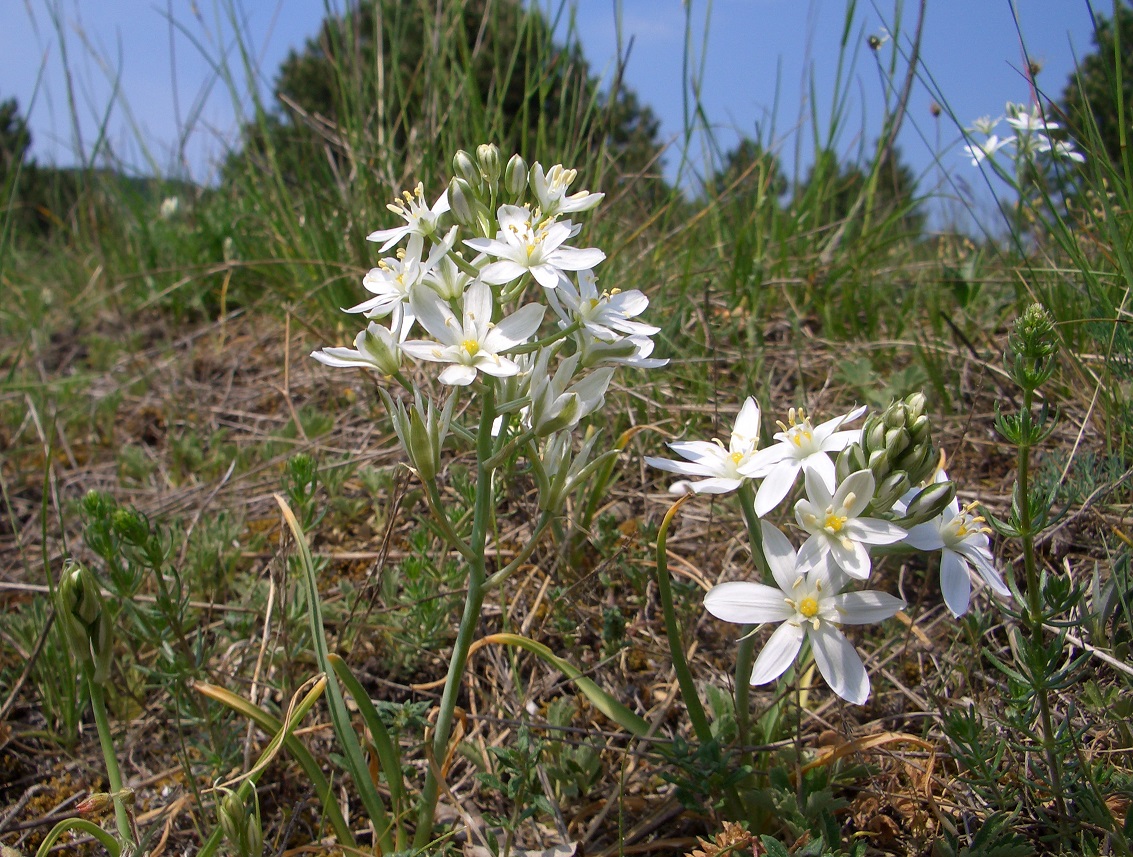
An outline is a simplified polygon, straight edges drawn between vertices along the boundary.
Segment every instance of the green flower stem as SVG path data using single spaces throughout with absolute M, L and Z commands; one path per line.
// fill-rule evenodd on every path
M 512 349 L 509 353 L 522 354 L 536 351 L 564 340 L 580 329 L 582 325 L 581 321 L 576 320 L 568 326 L 564 328 L 558 329 L 553 333 L 539 340 L 522 344 Z
M 738 649 L 735 671 L 735 709 L 739 745 L 745 748 L 750 747 L 750 679 L 755 659 L 755 639 L 753 635 L 756 626 L 743 626 Z M 754 509 L 755 493 L 750 481 L 744 480 L 739 487 L 739 501 L 749 538 L 753 558 L 763 580 L 767 582 L 770 576 L 762 541 L 761 522 Z M 753 762 L 750 751 L 746 749 L 742 751 L 742 762 L 749 765 Z
M 707 743 L 713 739 L 710 725 L 695 686 L 684 652 L 681 630 L 676 617 L 669 574 L 667 568 L 667 557 L 666 548 L 668 531 L 675 514 L 691 495 L 685 495 L 675 502 L 664 517 L 657 536 L 656 577 L 674 669 L 693 729 L 701 743 Z
M 676 512 L 692 495 L 687 494 L 675 502 L 664 517 L 657 536 L 656 578 L 674 670 L 696 737 L 703 746 L 715 741 L 709 721 L 698 694 L 684 651 L 681 630 L 677 620 L 670 579 L 667 567 L 667 534 Z M 734 786 L 725 786 L 725 804 L 730 814 L 736 818 L 742 818 L 744 814 L 743 804 L 738 795 Z
M 504 567 L 487 578 L 484 588 L 486 593 L 499 587 L 526 562 L 538 545 L 542 535 L 555 517 L 548 512 L 543 512 L 540 517 L 533 532 L 520 552 Z
M 1035 552 L 1035 524 L 1031 506 L 1029 471 L 1030 453 L 1034 434 L 1032 430 L 1032 408 L 1034 404 L 1034 386 L 1023 386 L 1023 399 L 1019 419 L 1017 495 L 1019 534 L 1022 545 L 1026 593 L 1026 608 L 1023 612 L 1023 620 L 1032 641 L 1042 641 L 1044 620 L 1041 590 Z M 1067 812 L 1063 795 L 1061 762 L 1055 746 L 1055 732 L 1050 708 L 1049 691 L 1044 678 L 1031 673 L 1038 705 L 1042 732 L 1041 739 L 1051 778 L 1051 785 L 1062 823 L 1066 820 Z
M 122 797 L 124 787 L 121 773 L 117 760 L 106 707 L 104 691 L 101 685 L 92 679 L 88 670 L 87 683 L 97 730 L 101 746 L 115 812 L 116 822 L 121 842 L 132 851 L 135 843 L 131 821 Z
M 470 542 L 471 554 L 468 558 L 469 576 L 465 604 L 442 695 L 431 748 L 432 758 L 427 770 L 419 805 L 418 823 L 413 842 L 414 851 L 423 849 L 430 841 L 440 784 L 438 778 L 447 753 L 457 700 L 474 635 L 479 622 L 486 593 L 486 568 L 484 555 L 493 511 L 492 470 L 488 465 L 493 453 L 493 438 L 491 429 L 495 416 L 494 391 L 489 387 L 485 391 L 477 441 L 477 490 L 472 531 Z M 443 509 L 437 508 L 434 512 L 443 514 Z

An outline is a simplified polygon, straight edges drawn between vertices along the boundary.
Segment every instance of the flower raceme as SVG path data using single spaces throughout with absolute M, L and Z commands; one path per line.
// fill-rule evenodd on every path
M 705 596 L 705 608 L 713 615 L 725 621 L 741 624 L 779 623 L 755 661 L 750 679 L 752 686 L 768 683 L 782 675 L 795 660 L 805 639 L 810 640 L 817 669 L 834 692 L 851 703 L 862 704 L 868 697 L 871 685 L 862 660 L 838 626 L 850 624 L 870 624 L 891 617 L 906 606 L 902 600 L 886 593 L 873 590 L 842 592 L 849 580 L 828 555 L 807 558 L 796 554 L 787 538 L 774 526 L 764 521 L 761 525 L 764 552 L 776 586 L 751 582 L 731 582 L 717 585 Z

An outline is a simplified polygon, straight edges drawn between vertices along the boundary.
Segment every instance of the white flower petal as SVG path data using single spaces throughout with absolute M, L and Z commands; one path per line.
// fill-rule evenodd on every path
M 846 637 L 836 627 L 824 624 L 810 633 L 815 661 L 820 673 L 834 692 L 847 701 L 856 704 L 863 704 L 868 697 L 870 690 L 870 682 L 860 656 Z
M 765 521 L 761 521 L 761 532 L 763 544 L 763 551 L 774 578 L 783 593 L 791 593 L 800 576 L 796 553 L 787 537 L 776 527 Z
M 838 612 L 841 624 L 871 624 L 891 617 L 906 606 L 903 600 L 887 593 L 875 590 L 846 592 L 831 599 Z
M 782 622 L 794 615 L 794 611 L 786 602 L 783 592 L 773 587 L 758 583 L 738 581 L 720 584 L 712 588 L 705 596 L 704 605 L 708 612 L 722 620 L 739 624 L 762 624 L 768 622 Z
M 761 685 L 774 680 L 783 674 L 795 660 L 806 632 L 801 627 L 790 622 L 783 622 L 772 634 L 756 659 L 749 681 L 751 685 Z
M 952 550 L 946 548 L 942 553 L 940 565 L 940 586 L 946 604 L 954 616 L 958 617 L 966 613 L 969 605 L 971 587 L 968 570 L 968 564 L 959 554 Z

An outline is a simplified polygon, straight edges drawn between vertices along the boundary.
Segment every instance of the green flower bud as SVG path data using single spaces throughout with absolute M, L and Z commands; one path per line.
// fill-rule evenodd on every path
M 103 684 L 109 679 L 112 650 L 112 620 L 107 616 L 98 581 L 82 564 L 69 560 L 65 566 L 56 594 L 56 614 L 68 646 L 76 659 L 90 674 L 91 680 Z
M 919 491 L 908 504 L 905 515 L 899 525 L 906 527 L 911 527 L 938 517 L 955 497 L 955 485 L 951 482 L 939 482 L 928 486 Z
M 889 474 L 878 483 L 873 499 L 870 505 L 874 512 L 888 512 L 896 502 L 909 490 L 910 484 L 907 474 L 902 471 L 896 471 Z
M 117 508 L 111 516 L 113 531 L 126 544 L 136 547 L 144 547 L 149 541 L 151 534 L 151 530 L 148 520 L 143 514 L 132 508 Z
M 504 172 L 504 184 L 506 190 L 513 200 L 517 200 L 526 190 L 528 178 L 528 168 L 524 159 L 518 154 L 514 154 L 509 160 Z
M 463 150 L 459 150 L 454 157 L 453 162 L 453 168 L 456 175 L 477 191 L 482 187 L 482 179 L 480 169 L 478 168 L 469 154 Z
M 868 464 L 862 446 L 858 443 L 851 443 L 840 452 L 835 461 L 836 479 L 839 484 L 845 480 L 850 474 L 867 468 Z
M 898 400 L 891 403 L 882 414 L 882 419 L 887 429 L 891 429 L 905 426 L 908 415 L 903 401 Z
M 907 430 L 904 426 L 899 426 L 888 430 L 885 435 L 884 447 L 891 463 L 896 462 L 899 458 L 911 444 L 911 438 Z
M 469 182 L 462 178 L 453 178 L 448 189 L 448 196 L 451 213 L 458 224 L 467 228 L 473 226 L 476 220 L 473 210 L 474 195 Z
M 1054 359 L 1058 351 L 1058 341 L 1053 319 L 1041 304 L 1035 303 L 1030 305 L 1014 323 L 1008 339 L 1008 349 L 1005 355 L 1006 368 L 1013 379 L 1021 388 L 1033 390 L 1049 379 L 1055 367 Z
M 116 508 L 116 503 L 110 495 L 90 489 L 84 496 L 81 502 L 81 510 L 88 520 L 97 520 L 109 517 Z
M 501 158 L 498 147 L 493 144 L 482 144 L 477 147 L 477 158 L 482 176 L 488 186 L 495 189 L 502 171 Z
M 926 415 L 927 399 L 923 392 L 918 391 L 907 396 L 905 400 L 905 404 L 907 411 L 907 422 L 915 422 Z
M 225 790 L 225 795 L 220 804 L 219 819 L 222 830 L 237 857 L 260 857 L 263 852 L 263 842 L 262 829 L 257 806 L 250 814 L 237 793 L 230 790 Z

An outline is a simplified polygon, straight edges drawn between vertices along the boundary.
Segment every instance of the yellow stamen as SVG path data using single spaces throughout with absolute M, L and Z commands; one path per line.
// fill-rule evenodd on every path
M 834 514 L 833 509 L 828 509 L 826 515 L 823 527 L 831 533 L 839 533 L 848 519 L 847 516 Z

